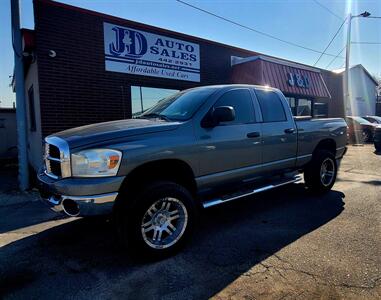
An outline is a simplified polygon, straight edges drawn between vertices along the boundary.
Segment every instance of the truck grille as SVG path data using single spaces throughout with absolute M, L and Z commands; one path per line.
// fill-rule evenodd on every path
M 44 156 L 45 170 L 46 175 L 56 179 L 67 177 L 71 177 L 70 158 L 70 154 L 68 145 L 65 141 L 57 137 L 47 137 L 45 140 L 45 152 Z

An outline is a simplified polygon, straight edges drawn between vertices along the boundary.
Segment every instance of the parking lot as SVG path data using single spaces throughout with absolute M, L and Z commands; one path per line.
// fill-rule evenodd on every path
M 288 186 L 253 197 L 209 209 L 203 212 L 198 229 L 189 246 L 176 256 L 159 262 L 140 262 L 129 257 L 118 246 L 112 230 L 112 222 L 105 218 L 76 219 L 57 216 L 38 201 L 36 193 L 22 194 L 12 191 L 2 191 L 0 205 L 0 297 L 10 298 L 122 298 L 137 299 L 141 298 L 188 299 L 222 298 L 277 299 L 309 299 L 313 298 L 334 299 L 381 299 L 381 155 L 375 154 L 372 144 L 358 147 L 351 146 L 342 163 L 338 179 L 332 191 L 323 196 L 312 196 L 305 188 L 303 183 Z

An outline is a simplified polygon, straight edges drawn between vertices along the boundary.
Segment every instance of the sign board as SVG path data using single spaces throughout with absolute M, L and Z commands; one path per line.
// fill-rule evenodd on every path
M 189 81 L 200 82 L 200 58 L 199 45 L 197 44 L 163 36 L 113 24 L 104 23 L 104 36 L 105 70 L 110 71 L 119 72 L 137 75 L 149 76 Z
M 309 78 L 306 76 L 300 74 L 294 73 L 289 73 L 291 72 L 287 73 L 287 81 L 290 86 L 295 86 L 303 88 L 309 88 Z

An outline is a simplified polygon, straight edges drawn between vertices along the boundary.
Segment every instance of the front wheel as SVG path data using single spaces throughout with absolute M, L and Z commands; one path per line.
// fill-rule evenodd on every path
M 305 183 L 308 188 L 315 192 L 321 193 L 329 191 L 331 189 L 335 182 L 337 174 L 337 166 L 336 161 L 334 156 L 331 152 L 324 150 L 319 150 L 313 155 L 312 160 L 306 168 L 304 174 Z
M 162 181 L 152 183 L 142 187 L 142 191 L 137 193 L 130 199 L 126 193 L 126 199 L 119 199 L 119 201 L 125 201 L 124 205 L 119 205 L 117 224 L 120 237 L 123 243 L 135 254 L 142 256 L 147 256 L 155 259 L 164 257 L 173 254 L 183 247 L 186 241 L 191 234 L 195 220 L 196 210 L 191 194 L 183 187 L 173 182 Z

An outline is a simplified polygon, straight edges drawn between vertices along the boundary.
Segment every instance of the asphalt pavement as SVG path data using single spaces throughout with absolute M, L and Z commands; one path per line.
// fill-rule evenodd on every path
M 44 299 L 63 298 L 108 299 L 112 298 L 135 299 L 204 299 L 212 297 L 219 299 L 233 298 L 240 299 L 381 299 L 381 155 L 376 154 L 371 144 L 360 147 L 350 147 L 342 163 L 337 182 L 332 191 L 322 196 L 311 195 L 301 183 L 287 186 L 252 197 L 205 210 L 202 214 L 200 224 L 189 245 L 178 255 L 159 262 L 142 262 L 130 257 L 119 246 L 113 233 L 113 223 L 107 218 L 63 218 L 50 211 L 39 201 L 35 192 L 21 194 L 14 191 L 0 192 L 0 271 L 0 298 L 11 299 Z

